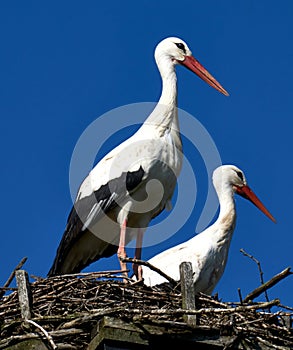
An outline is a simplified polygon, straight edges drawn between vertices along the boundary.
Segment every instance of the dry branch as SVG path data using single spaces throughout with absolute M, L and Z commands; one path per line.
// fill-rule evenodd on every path
M 108 270 L 110 271 L 106 271 L 90 272 L 69 274 L 57 275 L 49 278 L 54 279 L 63 279 L 69 277 L 81 277 L 100 278 L 107 277 L 113 275 L 115 275 L 119 273 L 122 274 L 125 272 L 129 272 L 129 270 Z
M 0 300 L 8 289 L 8 288 L 14 277 L 17 270 L 21 269 L 24 264 L 27 260 L 27 257 L 24 257 L 18 264 L 14 269 L 8 278 L 3 287 L 4 288 L 0 288 L 1 289 L 0 292 Z
M 53 350 L 57 349 L 57 347 L 53 340 L 51 335 L 41 326 L 34 321 L 32 320 L 27 319 L 24 321 L 34 326 L 40 330 L 44 335 L 45 337 L 48 341 Z
M 242 248 L 241 247 L 240 251 L 243 255 L 248 257 L 256 263 L 258 267 L 260 277 L 260 281 L 261 285 L 265 283 L 264 282 L 263 275 L 264 275 L 263 271 L 261 267 L 260 261 L 257 259 L 252 255 L 248 253 Z M 266 301 L 269 301 L 269 299 L 266 289 L 265 291 L 264 290 L 265 294 Z
M 280 281 L 290 275 L 293 274 L 290 270 L 290 267 L 287 268 L 271 278 L 270 280 L 264 283 L 260 286 L 254 290 L 245 297 L 243 301 L 245 303 L 249 301 L 251 301 L 260 295 L 265 291 L 277 284 Z
M 178 284 L 175 280 L 166 274 L 158 268 L 146 261 L 132 258 L 127 257 L 125 258 L 121 258 L 119 259 L 123 262 L 130 262 L 136 264 L 145 266 L 156 272 L 166 279 L 166 280 L 174 286 Z

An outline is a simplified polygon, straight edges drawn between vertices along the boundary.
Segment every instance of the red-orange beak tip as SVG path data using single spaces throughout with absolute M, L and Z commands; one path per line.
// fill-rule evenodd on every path
M 202 66 L 198 60 L 197 60 L 192 56 L 185 56 L 184 60 L 179 62 L 179 63 L 187 68 L 196 74 L 203 80 L 211 86 L 226 96 L 229 96 L 229 94 L 213 76 Z
M 275 223 L 276 223 L 276 220 L 266 208 L 260 200 L 250 188 L 249 186 L 245 185 L 241 187 L 236 186 L 236 193 L 252 202 L 256 207 L 260 210 L 271 220 Z

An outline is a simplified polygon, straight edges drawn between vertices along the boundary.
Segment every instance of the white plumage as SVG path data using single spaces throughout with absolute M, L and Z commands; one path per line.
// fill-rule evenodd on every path
M 227 261 L 230 244 L 235 226 L 236 216 L 234 193 L 238 194 L 249 200 L 253 203 L 266 215 L 275 222 L 275 220 L 248 186 L 243 172 L 235 166 L 231 165 L 224 165 L 217 168 L 213 174 L 213 183 L 219 199 L 220 207 L 219 215 L 215 223 L 199 234 L 194 237 L 151 258 L 149 262 L 177 281 L 180 281 L 179 270 L 179 265 L 183 262 L 191 262 L 194 274 L 193 279 L 196 293 L 200 292 L 211 294 L 223 274 Z M 153 286 L 167 281 L 162 276 L 146 267 L 143 267 L 144 284 Z
M 157 105 L 140 129 L 131 137 L 107 154 L 94 168 L 80 186 L 74 205 L 68 219 L 66 228 L 49 275 L 79 272 L 91 263 L 101 258 L 113 255 L 119 246 L 117 253 L 119 257 L 126 257 L 125 246 L 132 239 L 137 239 L 136 257 L 140 259 L 143 233 L 151 220 L 161 212 L 170 203 L 182 165 L 182 148 L 177 111 L 177 89 L 175 67 L 178 63 L 185 66 L 198 75 L 210 85 L 226 95 L 228 94 L 217 81 L 206 71 L 192 55 L 186 43 L 180 39 L 172 37 L 164 40 L 157 45 L 155 52 L 155 59 L 162 78 L 162 94 Z M 127 264 L 121 263 L 121 268 L 125 269 Z M 135 266 L 134 271 L 138 275 L 138 270 Z

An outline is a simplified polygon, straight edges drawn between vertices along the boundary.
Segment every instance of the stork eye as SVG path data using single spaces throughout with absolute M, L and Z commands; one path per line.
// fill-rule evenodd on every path
M 243 173 L 239 171 L 236 171 L 237 174 L 239 178 L 243 181 L 244 181 Z
M 184 44 L 180 43 L 175 43 L 176 46 L 185 53 L 186 53 L 186 50 Z

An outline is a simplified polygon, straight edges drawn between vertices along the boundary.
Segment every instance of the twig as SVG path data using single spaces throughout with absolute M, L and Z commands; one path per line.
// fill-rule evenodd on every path
M 37 323 L 36 322 L 29 319 L 26 319 L 25 322 L 26 322 L 33 325 L 41 331 L 44 335 L 48 341 L 51 346 L 53 350 L 57 349 L 57 347 L 53 340 L 51 335 L 41 326 Z
M 271 279 L 254 290 L 250 293 L 244 298 L 243 302 L 247 302 L 252 300 L 257 297 L 265 291 L 272 287 L 280 281 L 290 275 L 293 274 L 290 270 L 290 267 L 287 268 L 271 278 Z
M 225 308 L 229 308 L 228 307 L 227 303 L 224 303 L 214 299 L 210 297 L 208 299 L 207 295 L 204 294 L 200 292 L 199 294 L 198 292 L 197 298 L 201 301 L 208 302 L 210 304 L 217 305 Z
M 114 314 L 117 313 L 125 311 L 125 307 L 121 306 L 117 306 L 119 307 L 111 307 L 100 309 L 92 310 L 91 313 L 87 313 L 82 315 L 82 316 L 69 321 L 63 324 L 61 328 L 70 328 L 74 326 L 79 325 L 84 322 L 87 322 L 92 319 L 97 317 L 101 317 Z
M 260 280 L 261 284 L 264 284 L 263 274 L 264 274 L 261 267 L 260 261 L 255 258 L 255 257 L 248 253 L 243 249 L 241 247 L 240 251 L 243 255 L 249 257 L 251 259 L 257 264 L 260 276 Z M 266 289 L 265 291 L 265 296 L 267 303 L 269 300 L 269 298 Z
M 121 307 L 113 308 L 95 309 L 91 310 L 91 313 L 88 313 L 65 324 L 63 324 L 62 328 L 71 327 L 81 323 L 90 321 L 92 319 L 103 316 L 108 315 L 119 312 L 134 314 L 139 314 L 143 317 L 149 317 L 152 315 L 193 315 L 213 313 L 217 313 L 230 314 L 235 312 L 239 312 L 249 310 L 253 310 L 264 309 L 276 305 L 280 303 L 279 299 L 275 299 L 269 302 L 258 303 L 251 305 L 239 306 L 226 309 L 224 308 L 203 308 L 195 310 L 188 310 L 180 308 L 175 310 L 163 309 L 144 309 L 142 314 L 142 310 L 138 308 L 133 308 Z
M 243 303 L 242 294 L 241 295 L 241 290 L 242 289 L 238 288 L 238 292 L 240 303 L 241 305 Z
M 26 333 L 28 334 L 18 335 L 13 335 L 8 338 L 2 340 L 1 338 L 0 343 L 0 349 L 5 348 L 11 344 L 13 344 L 17 341 L 21 341 L 33 339 L 39 339 L 41 335 L 34 333 Z M 50 334 L 60 338 L 74 335 L 75 336 L 84 333 L 84 330 L 80 329 L 69 329 L 65 330 L 59 330 L 51 331 Z M 54 349 L 58 349 L 58 346 L 57 348 Z
M 259 303 L 251 305 L 239 306 L 232 308 L 225 309 L 221 308 L 203 308 L 196 310 L 189 310 L 181 309 L 173 310 L 157 309 L 145 310 L 146 314 L 189 314 L 194 315 L 204 313 L 220 313 L 227 314 L 241 311 L 252 310 L 264 309 L 273 306 L 277 305 L 281 302 L 278 298 L 268 302 Z M 125 311 L 133 312 L 135 313 L 140 312 L 141 314 L 141 310 L 137 309 L 125 309 Z
M 282 308 L 292 311 L 293 311 L 293 307 L 285 306 L 287 305 L 280 304 L 279 307 Z
M 1 291 L 0 292 L 0 300 L 4 295 L 6 290 L 4 289 L 8 287 L 10 287 L 9 286 L 13 279 L 17 270 L 21 269 L 24 264 L 27 260 L 27 257 L 24 257 L 18 264 L 14 269 L 8 278 L 3 287 Z
M 85 277 L 89 276 L 92 277 L 104 277 L 110 275 L 108 274 L 113 274 L 120 273 L 129 272 L 129 270 L 110 270 L 108 271 L 89 272 L 83 273 L 78 273 L 70 274 L 58 275 L 50 277 L 47 278 L 50 279 L 62 279 L 65 277 L 79 277 L 77 276 Z
M 175 280 L 166 274 L 158 268 L 146 261 L 132 258 L 127 257 L 125 258 L 121 258 L 119 259 L 123 262 L 130 262 L 136 264 L 145 266 L 156 272 L 166 279 L 169 282 L 173 285 L 176 285 L 177 283 Z
M 258 336 L 256 336 L 256 338 L 259 342 L 263 343 L 266 347 L 282 350 L 286 349 L 282 346 L 275 345 L 270 342 L 269 342 L 262 338 Z
M 18 289 L 15 287 L 0 287 L 0 291 L 5 291 L 3 292 L 8 291 L 14 291 Z

